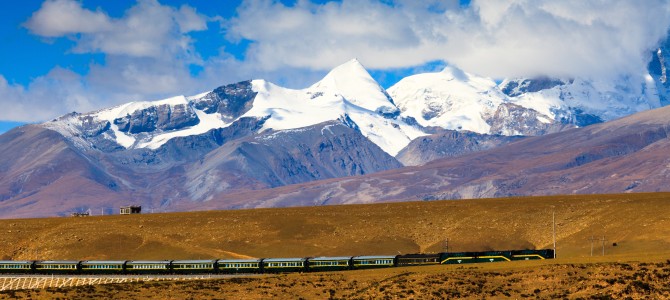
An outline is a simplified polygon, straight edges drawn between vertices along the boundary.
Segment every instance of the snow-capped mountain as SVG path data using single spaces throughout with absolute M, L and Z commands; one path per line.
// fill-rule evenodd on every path
M 501 161 L 509 161 L 522 150 L 555 156 L 561 153 L 544 151 L 545 143 L 524 142 L 534 136 L 600 123 L 667 104 L 667 45 L 654 53 L 649 72 L 596 80 L 579 78 L 557 79 L 544 77 L 506 80 L 501 83 L 450 67 L 440 72 L 414 75 L 403 79 L 386 92 L 355 59 L 332 70 L 320 81 L 304 89 L 288 89 L 263 80 L 255 80 L 229 84 L 195 96 L 179 96 L 157 101 L 133 102 L 85 114 L 71 113 L 45 123 L 19 127 L 0 136 L 0 215 L 37 216 L 70 213 L 73 209 L 112 208 L 128 202 L 172 210 L 203 205 L 222 208 L 249 207 L 248 199 L 272 199 L 261 206 L 289 205 L 301 194 L 300 204 L 317 205 L 379 199 L 433 199 L 419 196 L 425 189 L 438 188 L 450 178 L 466 178 L 449 183 L 460 195 L 489 196 L 458 186 L 498 172 L 486 166 L 472 169 L 468 157 L 485 157 L 488 152 Z M 587 164 L 600 158 L 623 153 L 632 149 L 604 131 L 602 140 L 612 145 L 588 143 L 561 169 Z M 444 157 L 464 162 L 445 178 L 439 170 L 431 170 L 432 162 Z M 373 183 L 356 183 L 358 179 L 349 177 L 381 172 L 391 175 Z M 488 191 L 505 191 L 520 184 L 509 182 L 497 187 L 493 180 L 476 188 Z M 664 128 L 637 137 L 634 131 L 624 137 L 643 140 L 665 138 Z M 383 194 L 366 194 L 373 185 L 386 185 Z M 413 172 L 423 168 L 430 169 L 424 179 L 414 179 Z M 317 180 L 327 180 L 328 191 L 308 183 Z M 404 164 L 418 166 L 390 173 Z M 635 119 L 642 131 L 646 122 Z M 395 178 L 405 178 L 401 185 L 394 183 Z M 514 150 L 496 152 L 499 147 Z M 588 140 L 588 135 L 573 135 Z
M 556 79 L 542 78 L 505 80 L 500 86 L 502 91 L 509 97 L 510 102 L 536 111 L 558 122 L 584 126 L 620 118 L 634 113 L 661 107 L 653 79 L 647 74 L 637 74 L 635 75 L 622 75 L 612 79 Z
M 611 120 L 661 106 L 652 76 L 645 74 L 620 76 L 614 80 L 554 79 L 543 77 L 531 79 L 508 79 L 498 85 L 491 79 L 470 74 L 453 67 L 446 67 L 442 72 L 413 75 L 403 79 L 389 89 L 389 93 L 400 109 L 402 116 L 414 118 L 420 125 L 428 127 L 437 127 L 450 130 L 466 130 L 482 134 L 519 135 L 540 135 L 572 127 L 580 127 Z
M 454 67 L 447 67 L 441 72 L 420 74 L 407 77 L 401 80 L 389 89 L 389 93 L 400 109 L 402 115 L 412 117 L 421 125 L 427 127 L 439 127 L 452 130 L 466 130 L 479 133 L 486 133 L 490 132 L 490 124 L 486 123 L 487 118 L 493 114 L 498 106 L 506 100 L 506 96 L 498 89 L 496 84 L 493 80 L 466 73 Z
M 122 200 L 153 207 L 173 207 L 183 202 L 201 202 L 232 193 L 266 189 L 324 179 L 361 175 L 403 167 L 393 156 L 418 136 L 425 135 L 421 127 L 406 122 L 399 115 L 399 110 L 384 89 L 375 82 L 357 60 L 352 60 L 334 69 L 320 81 L 307 88 L 298 90 L 284 88 L 263 80 L 246 81 L 219 87 L 212 91 L 189 97 L 179 96 L 157 101 L 134 102 L 83 114 L 71 113 L 45 123 L 20 127 L 0 136 L 0 201 L 0 213 L 28 216 L 70 213 L 72 209 L 103 208 L 110 210 Z M 35 145 L 34 151 L 17 151 L 13 145 Z M 49 209 L 45 210 L 42 201 L 49 201 Z
M 348 124 L 358 129 L 362 134 L 391 155 L 395 155 L 413 139 L 424 134 L 420 129 L 410 125 L 398 118 L 398 109 L 384 89 L 375 81 L 358 61 L 355 59 L 337 67 L 330 72 L 320 81 L 306 89 L 300 90 L 294 90 L 283 88 L 261 80 L 252 81 L 253 90 L 258 93 L 254 101 L 253 108 L 243 116 L 270 117 L 264 127 L 276 130 L 293 129 L 308 126 L 331 120 L 346 120 Z
M 375 81 L 358 61 L 354 59 L 334 69 L 320 81 L 305 89 L 297 90 L 284 88 L 263 80 L 254 80 L 220 88 L 213 91 L 190 97 L 180 96 L 154 102 L 133 102 L 91 113 L 80 115 L 72 115 L 49 122 L 44 125 L 78 141 L 82 145 L 95 145 L 90 141 L 102 138 L 128 149 L 157 149 L 173 138 L 200 135 L 214 129 L 225 128 L 242 118 L 265 119 L 264 125 L 259 131 L 296 129 L 334 120 L 341 120 L 359 131 L 367 138 L 391 155 L 395 155 L 413 139 L 425 134 L 421 129 L 408 124 L 398 117 L 399 111 L 386 91 Z

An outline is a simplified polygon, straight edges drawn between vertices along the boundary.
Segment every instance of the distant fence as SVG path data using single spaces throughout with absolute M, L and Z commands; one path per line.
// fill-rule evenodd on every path
M 129 276 L 100 277 L 54 276 L 31 276 L 9 277 L 0 277 L 0 291 L 30 289 L 56 288 L 80 286 L 88 285 L 126 283 L 134 282 L 157 281 L 171 281 L 194 280 L 209 279 L 213 276 L 202 275 L 200 276 L 175 276 L 171 277 Z

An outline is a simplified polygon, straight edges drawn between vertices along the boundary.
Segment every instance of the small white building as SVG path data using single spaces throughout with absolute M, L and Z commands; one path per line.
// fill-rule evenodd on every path
M 141 206 L 124 206 L 120 207 L 120 214 L 123 215 L 136 214 L 140 214 L 141 212 Z

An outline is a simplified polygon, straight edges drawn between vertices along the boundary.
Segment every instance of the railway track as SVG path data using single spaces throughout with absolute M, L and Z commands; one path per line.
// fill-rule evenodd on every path
M 111 284 L 137 282 L 166 281 L 178 281 L 201 280 L 230 278 L 254 276 L 264 276 L 257 274 L 201 274 L 197 275 L 20 275 L 0 276 L 0 291 L 30 289 L 58 288 L 102 284 Z

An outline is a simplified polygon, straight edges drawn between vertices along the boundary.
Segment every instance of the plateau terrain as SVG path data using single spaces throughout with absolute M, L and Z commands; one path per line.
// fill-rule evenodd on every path
M 261 79 L 230 83 L 193 96 L 179 96 L 153 101 L 137 101 L 83 113 L 73 112 L 40 124 L 25 125 L 0 135 L 0 218 L 64 216 L 74 212 L 97 211 L 111 213 L 121 205 L 134 204 L 161 211 L 250 208 L 542 195 L 667 191 L 668 164 L 662 149 L 667 141 L 667 67 L 667 42 L 650 55 L 650 64 L 644 72 L 605 79 L 565 78 L 509 78 L 500 83 L 447 65 L 442 71 L 407 76 L 388 89 L 383 88 L 356 58 L 335 67 L 319 81 L 303 89 L 286 88 Z
M 271 296 L 287 298 L 349 298 L 408 297 L 412 298 L 489 297 L 574 298 L 587 298 L 598 294 L 640 297 L 664 297 L 670 293 L 665 284 L 670 266 L 666 261 L 670 256 L 670 219 L 666 213 L 670 207 L 667 193 L 531 197 L 450 201 L 411 202 L 380 204 L 132 215 L 1 220 L 4 229 L 0 251 L 4 259 L 201 259 L 253 257 L 291 257 L 411 253 L 444 251 L 447 238 L 449 251 L 524 249 L 552 248 L 552 213 L 556 222 L 557 260 L 443 266 L 436 266 L 324 273 L 293 274 L 194 282 L 127 284 L 0 293 L 5 297 L 16 296 L 47 299 L 54 298 L 101 297 L 110 293 L 130 297 L 153 297 L 262 298 Z

